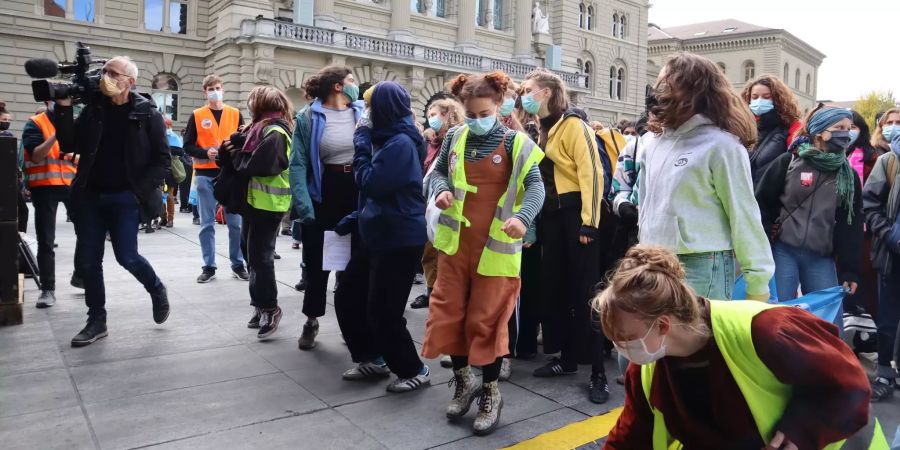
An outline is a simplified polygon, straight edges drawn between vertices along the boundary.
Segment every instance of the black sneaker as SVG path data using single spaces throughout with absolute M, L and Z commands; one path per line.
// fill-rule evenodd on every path
M 73 274 L 70 280 L 70 285 L 78 289 L 84 289 L 84 285 L 83 280 L 82 278 L 74 274 Z
M 418 309 L 427 308 L 429 305 L 429 297 L 423 294 L 415 298 L 410 304 L 410 309 Z
M 167 294 L 167 290 L 164 285 L 160 285 L 160 287 L 156 293 L 151 294 L 151 298 L 153 306 L 153 318 L 156 324 L 163 324 L 167 319 L 170 313 L 170 309 Z
M 277 329 L 282 316 L 282 311 L 280 307 L 275 307 L 275 309 L 268 311 L 260 311 L 260 315 L 258 337 L 260 340 L 269 338 Z
M 55 303 L 56 299 L 55 296 L 55 292 L 52 290 L 45 290 L 41 292 L 41 293 L 37 302 L 36 303 L 36 307 L 41 309 L 46 308 L 52 307 Z
M 193 225 L 200 225 L 200 219 L 198 218 L 194 218 L 192 221 Z
M 72 339 L 71 344 L 72 347 L 82 347 L 93 343 L 99 339 L 107 336 L 108 335 L 105 321 L 101 320 L 89 320 L 84 328 Z
M 275 254 L 274 252 L 273 259 L 278 260 L 282 259 L 281 258 L 280 254 L 279 254 L 276 252 Z
M 259 308 L 254 308 L 254 314 L 251 318 L 247 325 L 248 328 L 252 329 L 256 329 L 260 328 L 260 317 L 261 313 Z
M 204 268 L 202 273 L 197 279 L 197 283 L 207 283 L 215 279 L 216 277 L 215 273 L 215 269 L 211 268 Z
M 887 400 L 893 397 L 895 388 L 896 390 L 896 381 L 880 377 L 876 377 L 871 383 L 871 387 L 872 393 L 870 398 L 871 402 L 879 402 Z
M 606 403 L 609 399 L 610 394 L 609 392 L 609 388 L 605 374 L 600 373 L 591 375 L 588 390 L 588 397 L 591 402 L 597 404 L 601 404 Z
M 232 270 L 233 277 L 238 279 L 242 281 L 249 281 L 250 277 L 249 274 L 244 266 L 233 267 Z
M 549 360 L 547 364 L 534 370 L 533 376 L 545 378 L 566 375 L 571 375 L 577 373 L 577 365 L 570 368 L 564 368 L 559 358 L 554 357 Z
M 286 228 L 282 228 L 281 233 L 281 235 L 290 236 L 292 235 L 290 226 Z
M 298 341 L 298 345 L 301 350 L 312 350 L 316 345 L 315 339 L 319 330 L 319 325 L 317 320 L 313 319 L 312 321 L 308 320 L 303 326 L 301 336 Z

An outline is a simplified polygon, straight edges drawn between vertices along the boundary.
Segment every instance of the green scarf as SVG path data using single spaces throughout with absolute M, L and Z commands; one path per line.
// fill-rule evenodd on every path
M 847 223 L 851 225 L 853 217 L 853 202 L 855 194 L 855 189 L 854 178 L 855 174 L 846 157 L 843 153 L 829 153 L 819 150 L 809 143 L 805 143 L 800 145 L 798 152 L 798 156 L 808 161 L 810 165 L 817 170 L 823 172 L 837 172 L 836 183 L 837 194 L 848 212 Z

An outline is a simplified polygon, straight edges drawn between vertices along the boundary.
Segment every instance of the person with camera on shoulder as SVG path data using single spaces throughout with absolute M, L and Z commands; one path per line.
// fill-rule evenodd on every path
M 86 346 L 107 335 L 104 280 L 102 263 L 106 236 L 108 232 L 117 262 L 138 279 L 150 295 L 154 321 L 161 325 L 169 316 L 169 306 L 166 289 L 148 261 L 138 253 L 137 236 L 141 214 L 159 216 L 162 205 L 160 186 L 171 164 L 163 117 L 151 101 L 133 91 L 138 74 L 137 65 L 127 56 L 115 56 L 102 67 L 99 88 L 102 95 L 93 93 L 78 118 L 74 119 L 71 99 L 56 100 L 55 115 L 56 136 L 63 153 L 73 153 L 80 158 L 78 171 L 72 185 L 70 200 L 73 210 L 81 254 L 76 259 L 77 270 L 83 277 L 88 315 L 87 325 L 70 341 L 73 347 Z

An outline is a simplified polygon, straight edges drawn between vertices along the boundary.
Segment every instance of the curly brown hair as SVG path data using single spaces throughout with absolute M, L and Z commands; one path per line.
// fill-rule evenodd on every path
M 884 112 L 878 122 L 875 130 L 872 136 L 872 145 L 877 148 L 890 150 L 890 142 L 887 142 L 883 135 L 883 129 L 887 121 L 892 114 L 900 114 L 900 108 L 891 108 Z
M 696 114 L 702 114 L 712 121 L 717 127 L 736 136 L 745 147 L 751 148 L 757 139 L 757 130 L 756 123 L 748 107 L 732 89 L 731 84 L 719 67 L 709 59 L 695 54 L 684 52 L 676 55 L 668 60 L 654 90 L 658 103 L 651 108 L 647 128 L 656 133 L 661 133 L 663 128 L 676 129 Z
M 501 71 L 495 71 L 484 74 L 461 74 L 450 81 L 446 85 L 449 92 L 454 96 L 464 102 L 471 98 L 492 98 L 497 105 L 502 103 L 508 88 L 513 83 L 508 75 Z
M 751 92 L 753 87 L 757 85 L 762 85 L 767 87 L 771 91 L 772 99 L 775 109 L 785 126 L 788 127 L 800 118 L 800 110 L 795 95 L 787 85 L 778 78 L 771 75 L 762 75 L 748 82 L 741 93 L 741 97 L 745 104 L 749 104 L 751 100 Z

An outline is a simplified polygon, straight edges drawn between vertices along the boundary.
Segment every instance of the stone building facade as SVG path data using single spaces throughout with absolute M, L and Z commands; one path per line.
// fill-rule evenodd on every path
M 135 60 L 139 68 L 138 90 L 149 93 L 181 129 L 192 110 L 204 103 L 200 82 L 207 73 L 218 73 L 226 82 L 226 102 L 245 108 L 244 99 L 256 84 L 271 84 L 285 90 L 298 107 L 306 103 L 302 81 L 326 64 L 350 65 L 360 83 L 395 80 L 410 90 L 419 115 L 432 97 L 441 94 L 446 80 L 458 73 L 502 69 L 518 81 L 537 66 L 552 67 L 565 79 L 575 103 L 587 110 L 592 117 L 606 122 L 637 115 L 642 109 L 647 59 L 647 0 L 552 0 L 538 5 L 549 24 L 549 34 L 533 33 L 534 0 L 5 0 L 0 3 L 0 98 L 16 116 L 13 130 L 19 130 L 36 108 L 22 64 L 29 58 L 73 59 L 76 40 L 89 45 L 96 59 L 125 53 Z M 311 12 L 309 19 L 302 19 L 305 8 Z
M 729 19 L 719 21 L 664 28 L 652 25 L 648 28 L 649 52 L 648 78 L 652 83 L 668 56 L 679 51 L 687 51 L 702 55 L 714 61 L 723 69 L 737 91 L 742 90 L 747 81 L 759 75 L 768 74 L 780 77 L 794 92 L 802 110 L 808 110 L 816 105 L 818 71 L 824 58 L 824 54 L 785 30 L 768 28 Z

